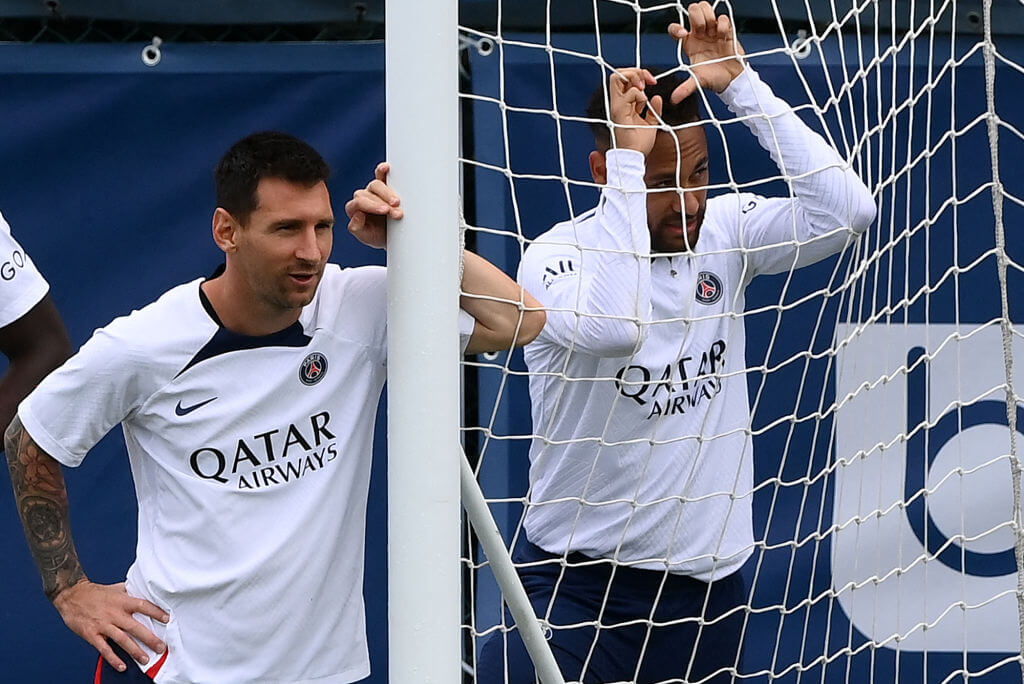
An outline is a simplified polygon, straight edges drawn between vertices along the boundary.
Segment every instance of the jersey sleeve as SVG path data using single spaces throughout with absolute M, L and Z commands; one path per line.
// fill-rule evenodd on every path
M 538 340 L 599 357 L 628 356 L 639 347 L 651 315 L 650 238 L 647 222 L 644 155 L 633 150 L 608 150 L 606 157 L 608 179 L 593 217 L 575 220 L 567 230 L 548 232 L 526 250 L 519 269 L 519 283 L 545 306 L 547 322 Z M 556 232 L 565 240 L 545 238 Z
M 133 350 L 125 331 L 129 318 L 122 318 L 95 332 L 91 339 L 66 363 L 48 376 L 20 405 L 18 414 L 26 430 L 43 450 L 64 465 L 75 467 L 81 463 L 90 449 L 111 429 L 131 414 L 144 400 L 142 382 L 147 374 L 145 369 L 146 355 Z
M 469 344 L 471 338 L 474 331 L 476 322 L 472 315 L 460 308 L 458 312 L 459 337 L 460 341 L 460 354 L 464 355 Z
M 856 235 L 865 231 L 875 219 L 875 206 L 871 193 L 850 166 L 827 141 L 810 129 L 783 100 L 777 97 L 749 65 L 721 94 L 722 101 L 752 130 L 760 145 L 771 155 L 791 188 L 791 197 L 767 199 L 751 195 L 737 195 L 735 200 L 739 246 L 748 250 L 749 277 L 762 273 L 778 273 L 815 262 L 839 251 Z
M 347 275 L 338 325 L 346 327 L 355 326 L 359 328 L 358 336 L 363 340 L 372 356 L 382 365 L 386 365 L 387 355 L 387 297 L 386 268 L 379 266 L 364 266 L 343 270 Z M 475 327 L 475 319 L 468 313 L 459 309 L 458 320 L 460 354 L 465 352 Z M 332 265 L 331 278 L 337 278 L 343 271 Z
M 342 269 L 330 263 L 320 288 L 333 291 L 332 319 L 329 325 L 335 326 L 335 332 L 357 341 L 364 347 L 377 364 L 386 365 L 387 343 L 387 299 L 386 268 L 381 266 L 364 266 Z
M 25 315 L 44 297 L 48 290 L 48 285 L 25 251 L 12 237 L 9 226 L 0 214 L 0 327 L 7 326 Z

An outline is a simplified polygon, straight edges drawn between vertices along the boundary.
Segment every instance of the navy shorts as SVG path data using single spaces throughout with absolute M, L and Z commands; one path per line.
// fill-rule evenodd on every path
M 127 666 L 126 672 L 119 672 L 108 663 L 100 655 L 95 672 L 94 684 L 151 684 L 163 664 L 164 656 L 148 665 L 148 670 L 144 672 L 137 666 L 131 656 L 115 643 L 108 640 L 108 644 L 112 647 L 115 653 Z
M 593 559 L 576 553 L 568 555 L 564 574 L 558 562 L 518 569 L 537 616 L 548 618 L 552 631 L 548 642 L 565 678 L 591 684 L 625 681 L 647 684 L 669 680 L 719 684 L 732 682 L 740 659 L 744 612 L 736 609 L 747 601 L 744 579 L 738 572 L 709 584 L 686 576 L 625 567 L 614 568 L 611 562 L 595 563 Z M 477 669 L 478 684 L 533 684 L 537 676 L 517 630 L 491 635 L 483 646 Z M 522 540 L 513 555 L 517 564 L 562 558 Z M 564 627 L 584 622 L 599 622 L 601 629 L 592 626 Z M 667 625 L 651 625 L 652 611 L 654 623 L 672 622 Z

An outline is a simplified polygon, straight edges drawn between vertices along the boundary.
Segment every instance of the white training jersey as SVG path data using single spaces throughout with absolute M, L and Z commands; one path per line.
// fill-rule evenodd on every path
M 386 269 L 375 267 L 344 269 L 328 264 L 314 300 L 304 308 L 297 324 L 263 338 L 239 335 L 221 327 L 197 280 L 171 289 L 157 301 L 97 331 L 77 355 L 52 374 L 20 406 L 19 415 L 27 431 L 44 450 L 65 465 L 76 466 L 109 429 L 122 423 L 138 499 L 138 543 L 136 560 L 127 573 L 127 591 L 166 609 L 172 618 L 166 626 L 143 616 L 135 616 L 168 645 L 166 660 L 150 652 L 149 669 L 160 663 L 155 682 L 274 682 L 330 684 L 353 682 L 369 675 L 362 590 L 366 507 L 375 414 L 386 373 Z M 459 320 L 464 346 L 472 329 L 473 319 L 464 313 Z
M 48 290 L 48 284 L 24 250 L 12 237 L 10 227 L 0 214 L 0 327 L 6 326 L 24 316 L 44 297 Z
M 752 552 L 752 451 L 744 356 L 744 289 L 756 274 L 786 272 L 837 252 L 874 220 L 871 194 L 823 138 L 815 134 L 748 68 L 720 96 L 791 178 L 792 197 L 770 199 L 742 192 L 709 199 L 696 251 L 672 256 L 652 255 L 646 214 L 645 157 L 632 149 L 607 152 L 608 180 L 596 209 L 554 227 L 527 247 L 518 280 L 547 307 L 547 327 L 526 349 L 535 437 L 531 445 L 530 498 L 525 523 L 528 540 L 552 553 L 577 552 L 642 568 L 666 570 L 707 581 L 736 572 Z

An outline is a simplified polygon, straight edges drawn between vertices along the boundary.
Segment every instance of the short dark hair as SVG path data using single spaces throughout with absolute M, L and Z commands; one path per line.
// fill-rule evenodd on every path
M 318 152 L 307 143 L 289 134 L 272 131 L 265 131 L 252 134 L 236 142 L 222 157 L 215 170 L 216 197 L 217 205 L 230 213 L 240 222 L 246 223 L 257 206 L 257 187 L 262 178 L 277 178 L 310 187 L 330 177 L 330 167 Z
M 654 85 L 647 85 L 644 91 L 650 101 L 656 95 L 660 95 L 663 101 L 661 118 L 670 126 L 677 126 L 698 121 L 702 119 L 699 104 L 700 93 L 695 92 L 678 103 L 671 103 L 670 95 L 684 80 L 676 70 L 660 77 Z M 606 93 L 607 83 L 601 83 L 593 92 L 588 103 L 586 114 L 595 139 L 596 148 L 603 152 L 611 148 L 611 131 L 606 106 Z M 652 73 L 658 73 L 659 69 L 647 68 Z

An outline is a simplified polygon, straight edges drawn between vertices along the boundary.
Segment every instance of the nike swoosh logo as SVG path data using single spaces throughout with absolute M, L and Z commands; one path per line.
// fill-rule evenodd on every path
M 175 408 L 176 415 L 180 416 L 184 416 L 210 403 L 218 398 L 217 396 L 187 407 L 182 406 L 181 401 L 178 402 Z

